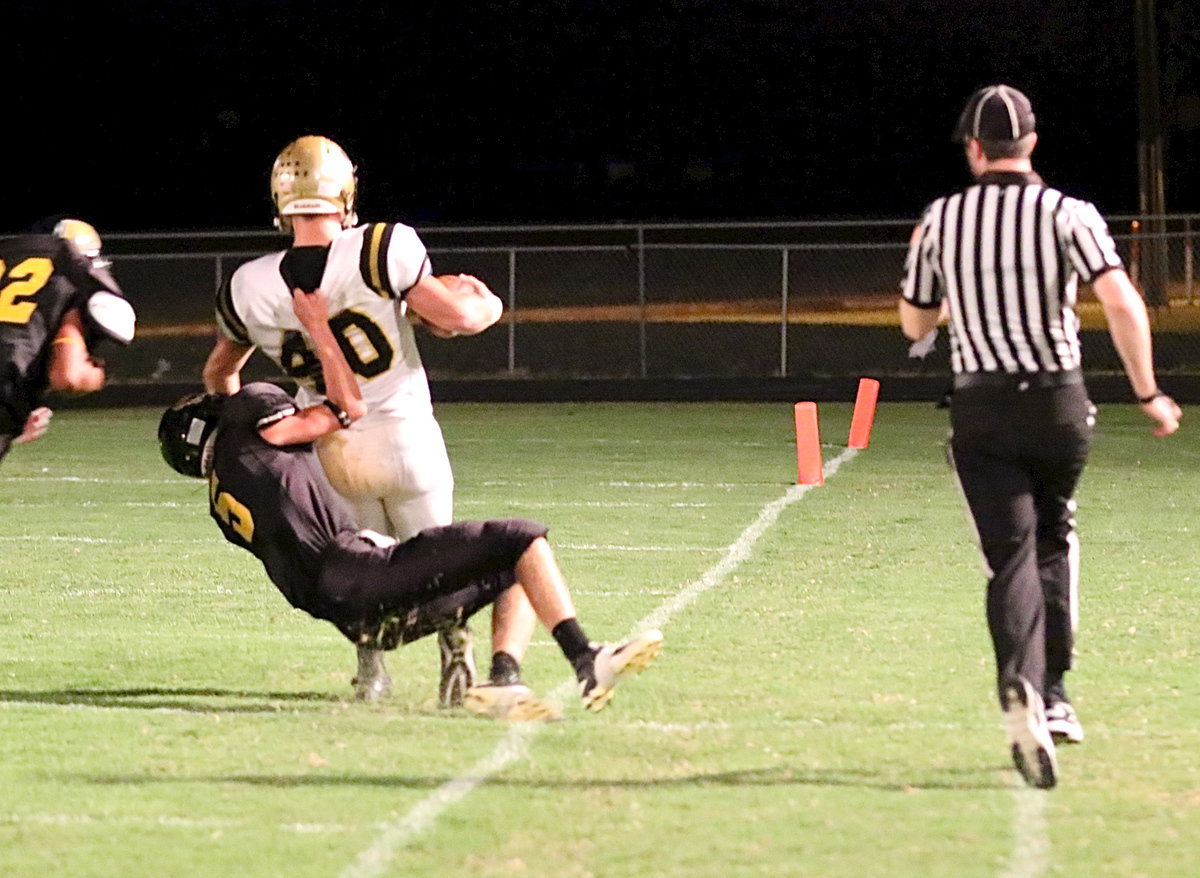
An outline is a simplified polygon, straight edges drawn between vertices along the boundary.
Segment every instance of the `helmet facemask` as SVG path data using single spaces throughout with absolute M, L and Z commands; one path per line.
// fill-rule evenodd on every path
M 183 398 L 165 411 L 160 420 L 158 438 L 163 459 L 175 472 L 194 478 L 205 478 L 211 471 L 219 417 L 226 398 L 215 394 L 194 394 Z

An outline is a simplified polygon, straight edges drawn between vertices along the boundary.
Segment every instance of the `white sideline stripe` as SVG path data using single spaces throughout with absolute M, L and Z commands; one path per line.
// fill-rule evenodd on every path
M 732 489 L 750 488 L 778 487 L 779 482 L 740 482 L 734 483 L 674 482 L 601 481 L 593 484 L 599 487 L 630 488 L 652 488 L 656 489 L 667 488 L 705 489 L 709 488 Z M 518 481 L 504 480 L 486 480 L 475 484 L 487 487 L 521 488 L 538 487 L 532 484 Z
M 583 551 L 612 551 L 635 552 L 666 552 L 709 553 L 722 551 L 721 547 L 691 546 L 638 546 L 614 544 L 559 543 L 555 543 L 555 548 Z
M 57 482 L 103 484 L 115 484 L 174 485 L 195 488 L 199 483 L 195 480 L 185 481 L 182 477 L 173 479 L 141 479 L 59 476 L 42 475 L 44 476 L 28 476 L 4 477 L 4 482 Z
M 444 811 L 465 797 L 482 782 L 528 752 L 529 743 L 542 727 L 539 723 L 519 723 L 512 726 L 490 755 L 477 762 L 468 772 L 446 783 L 412 807 L 404 817 L 386 827 L 381 836 L 340 873 L 340 878 L 370 878 L 381 875 L 391 862 L 399 848 L 431 826 Z M 812 486 L 792 485 L 784 495 L 763 507 L 757 518 L 727 549 L 723 558 L 699 578 L 634 625 L 628 637 L 650 628 L 661 628 L 675 614 L 717 585 L 747 557 L 754 544 L 774 523 L 787 507 L 804 496 Z M 833 476 L 841 465 L 857 456 L 857 449 L 847 448 L 824 466 L 825 477 Z M 569 677 L 549 694 L 548 700 L 559 703 L 575 689 L 575 680 Z
M 536 502 L 510 501 L 503 504 L 516 509 L 539 508 L 544 509 L 575 508 L 710 508 L 716 504 L 701 502 L 676 502 L 664 503 L 642 502 L 611 502 L 595 501 L 573 502 Z M 455 506 L 493 506 L 500 505 L 493 501 L 481 499 L 456 500 Z M 755 506 L 759 504 L 750 502 L 742 504 L 721 504 L 723 508 L 736 505 Z
M 151 479 L 136 479 L 45 475 L 41 476 L 4 476 L 4 482 L 28 482 L 39 483 L 56 482 L 90 484 L 147 485 L 167 485 L 195 489 L 200 482 L 181 478 Z M 630 488 L 700 488 L 712 488 L 729 489 L 753 487 L 777 487 L 777 482 L 736 482 L 732 483 L 674 482 L 601 481 L 595 484 L 601 487 Z M 486 480 L 476 484 L 486 487 L 534 487 L 528 483 L 503 479 L 499 480 Z M 594 503 L 589 505 L 609 506 L 625 504 Z
M 1036 878 L 1045 874 L 1050 862 L 1050 844 L 1046 826 L 1045 809 L 1049 794 L 1045 791 L 1031 788 L 1023 784 L 1014 790 L 1015 807 L 1013 848 L 1000 878 Z
M 90 537 L 71 535 L 0 535 L 0 542 L 52 542 L 94 544 L 133 545 L 169 545 L 220 544 L 215 539 L 116 539 L 97 537 Z
M 515 445 L 524 444 L 532 444 L 561 446 L 571 444 L 612 445 L 626 445 L 641 446 L 652 442 L 654 446 L 666 445 L 694 445 L 694 439 L 681 439 L 677 440 L 661 439 L 644 440 L 632 438 L 592 437 L 583 437 L 571 439 L 560 437 L 547 438 L 523 436 L 506 439 L 506 443 Z M 495 441 L 492 437 L 481 438 L 464 437 L 446 442 L 449 447 L 461 445 L 485 445 L 494 447 Z M 773 443 L 746 441 L 725 441 L 727 447 L 765 448 L 779 443 Z
M 249 825 L 248 821 L 211 818 L 197 818 L 165 816 L 126 816 L 98 818 L 87 814 L 0 814 L 0 826 L 116 826 L 164 828 L 175 828 L 188 830 L 235 829 Z M 346 824 L 324 823 L 286 823 L 278 825 L 282 830 L 298 834 L 346 833 L 359 831 L 362 827 Z M 381 824 L 377 823 L 370 824 L 376 827 Z
M 665 723 L 650 721 L 632 721 L 622 724 L 629 727 L 650 730 L 673 736 L 690 734 L 700 731 L 718 730 L 725 731 L 732 727 L 724 721 L 703 721 L 695 723 Z
M 762 487 L 768 485 L 774 486 L 778 483 L 747 482 L 743 483 L 732 483 L 674 482 L 620 481 L 599 482 L 601 487 L 630 488 L 719 488 L 726 489 L 733 488 Z
M 141 539 L 133 540 L 71 535 L 0 535 L 0 542 L 56 542 L 90 544 L 139 545 L 212 544 L 221 545 L 214 539 L 165 540 L 161 539 L 151 540 Z M 720 547 L 675 545 L 668 546 L 576 543 L 556 543 L 556 548 L 565 550 L 586 551 L 661 552 L 708 553 L 721 551 Z
M 106 508 L 117 506 L 128 508 L 183 508 L 190 509 L 195 508 L 195 504 L 191 502 L 183 503 L 171 501 L 153 502 L 125 501 L 110 502 L 83 501 L 73 504 L 78 508 Z M 0 506 L 12 508 L 26 509 L 43 508 L 59 508 L 63 504 L 50 502 L 31 502 L 24 500 L 16 500 L 12 502 L 0 502 Z

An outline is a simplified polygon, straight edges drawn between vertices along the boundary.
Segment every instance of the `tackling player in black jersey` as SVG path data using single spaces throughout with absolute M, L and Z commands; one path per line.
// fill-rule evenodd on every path
M 370 531 L 359 531 L 348 503 L 329 484 L 312 442 L 349 425 L 366 411 L 359 387 L 329 326 L 325 293 L 293 291 L 293 308 L 320 362 L 327 400 L 303 409 L 283 389 L 264 382 L 249 383 L 231 397 L 197 395 L 185 398 L 163 414 L 158 433 L 164 459 L 179 473 L 209 479 L 210 512 L 227 540 L 250 551 L 262 562 L 270 579 L 292 605 L 333 624 L 352 642 L 380 642 L 391 648 L 461 623 L 514 587 L 522 589 L 574 668 L 584 706 L 594 711 L 604 708 L 620 678 L 645 668 L 659 653 L 662 637 L 658 631 L 647 631 L 620 645 L 590 643 L 576 619 L 572 601 L 541 524 L 519 519 L 464 522 L 428 528 L 403 543 Z M 557 708 L 535 697 L 524 684 L 490 684 L 470 688 L 463 703 L 474 713 L 513 721 L 553 717 Z
M 46 391 L 89 392 L 99 389 L 105 381 L 105 367 L 92 356 L 97 343 L 105 337 L 126 345 L 134 338 L 134 311 L 124 297 L 101 256 L 101 241 L 92 225 L 70 218 L 57 223 L 52 234 L 31 234 L 0 241 L 0 458 L 4 457 L 13 442 L 36 440 L 46 429 L 51 411 L 41 404 Z

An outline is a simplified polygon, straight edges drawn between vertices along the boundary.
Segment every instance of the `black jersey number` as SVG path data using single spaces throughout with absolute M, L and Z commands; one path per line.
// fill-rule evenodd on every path
M 34 302 L 26 300 L 33 298 L 45 285 L 53 273 L 53 261 L 45 257 L 28 257 L 9 270 L 2 259 L 0 262 L 0 308 L 0 322 L 19 324 L 27 324 L 38 305 Z
M 395 357 L 395 352 L 383 329 L 367 315 L 353 310 L 345 310 L 330 318 L 329 325 L 353 373 L 361 378 L 368 379 L 384 373 L 391 367 Z M 316 382 L 318 392 L 323 392 L 323 383 L 320 379 L 320 365 L 315 353 L 310 349 L 304 336 L 299 331 L 288 331 L 283 334 L 280 357 L 282 369 L 289 377 Z

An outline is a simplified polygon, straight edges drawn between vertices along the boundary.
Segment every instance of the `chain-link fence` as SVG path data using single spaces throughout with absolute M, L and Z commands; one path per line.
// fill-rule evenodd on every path
M 863 221 L 772 224 L 682 224 L 420 229 L 438 274 L 468 272 L 485 280 L 508 305 L 501 323 L 479 336 L 445 341 L 421 334 L 420 349 L 432 379 L 825 379 L 869 375 L 945 375 L 949 354 L 941 341 L 925 360 L 910 360 L 896 321 L 896 292 L 912 222 Z M 109 368 L 115 384 L 181 383 L 196 380 L 214 337 L 213 291 L 241 262 L 282 246 L 279 236 L 227 233 L 113 236 L 107 242 L 118 276 L 139 313 L 139 341 L 113 356 Z M 1200 294 L 1194 276 L 1193 232 L 1200 216 L 1114 217 L 1109 221 L 1133 275 L 1147 292 L 1156 329 L 1156 359 L 1161 372 L 1200 376 Z M 1080 308 L 1087 368 L 1094 372 L 1120 370 L 1098 306 L 1085 291 Z M 275 377 L 275 366 L 258 358 L 248 370 L 255 377 Z

